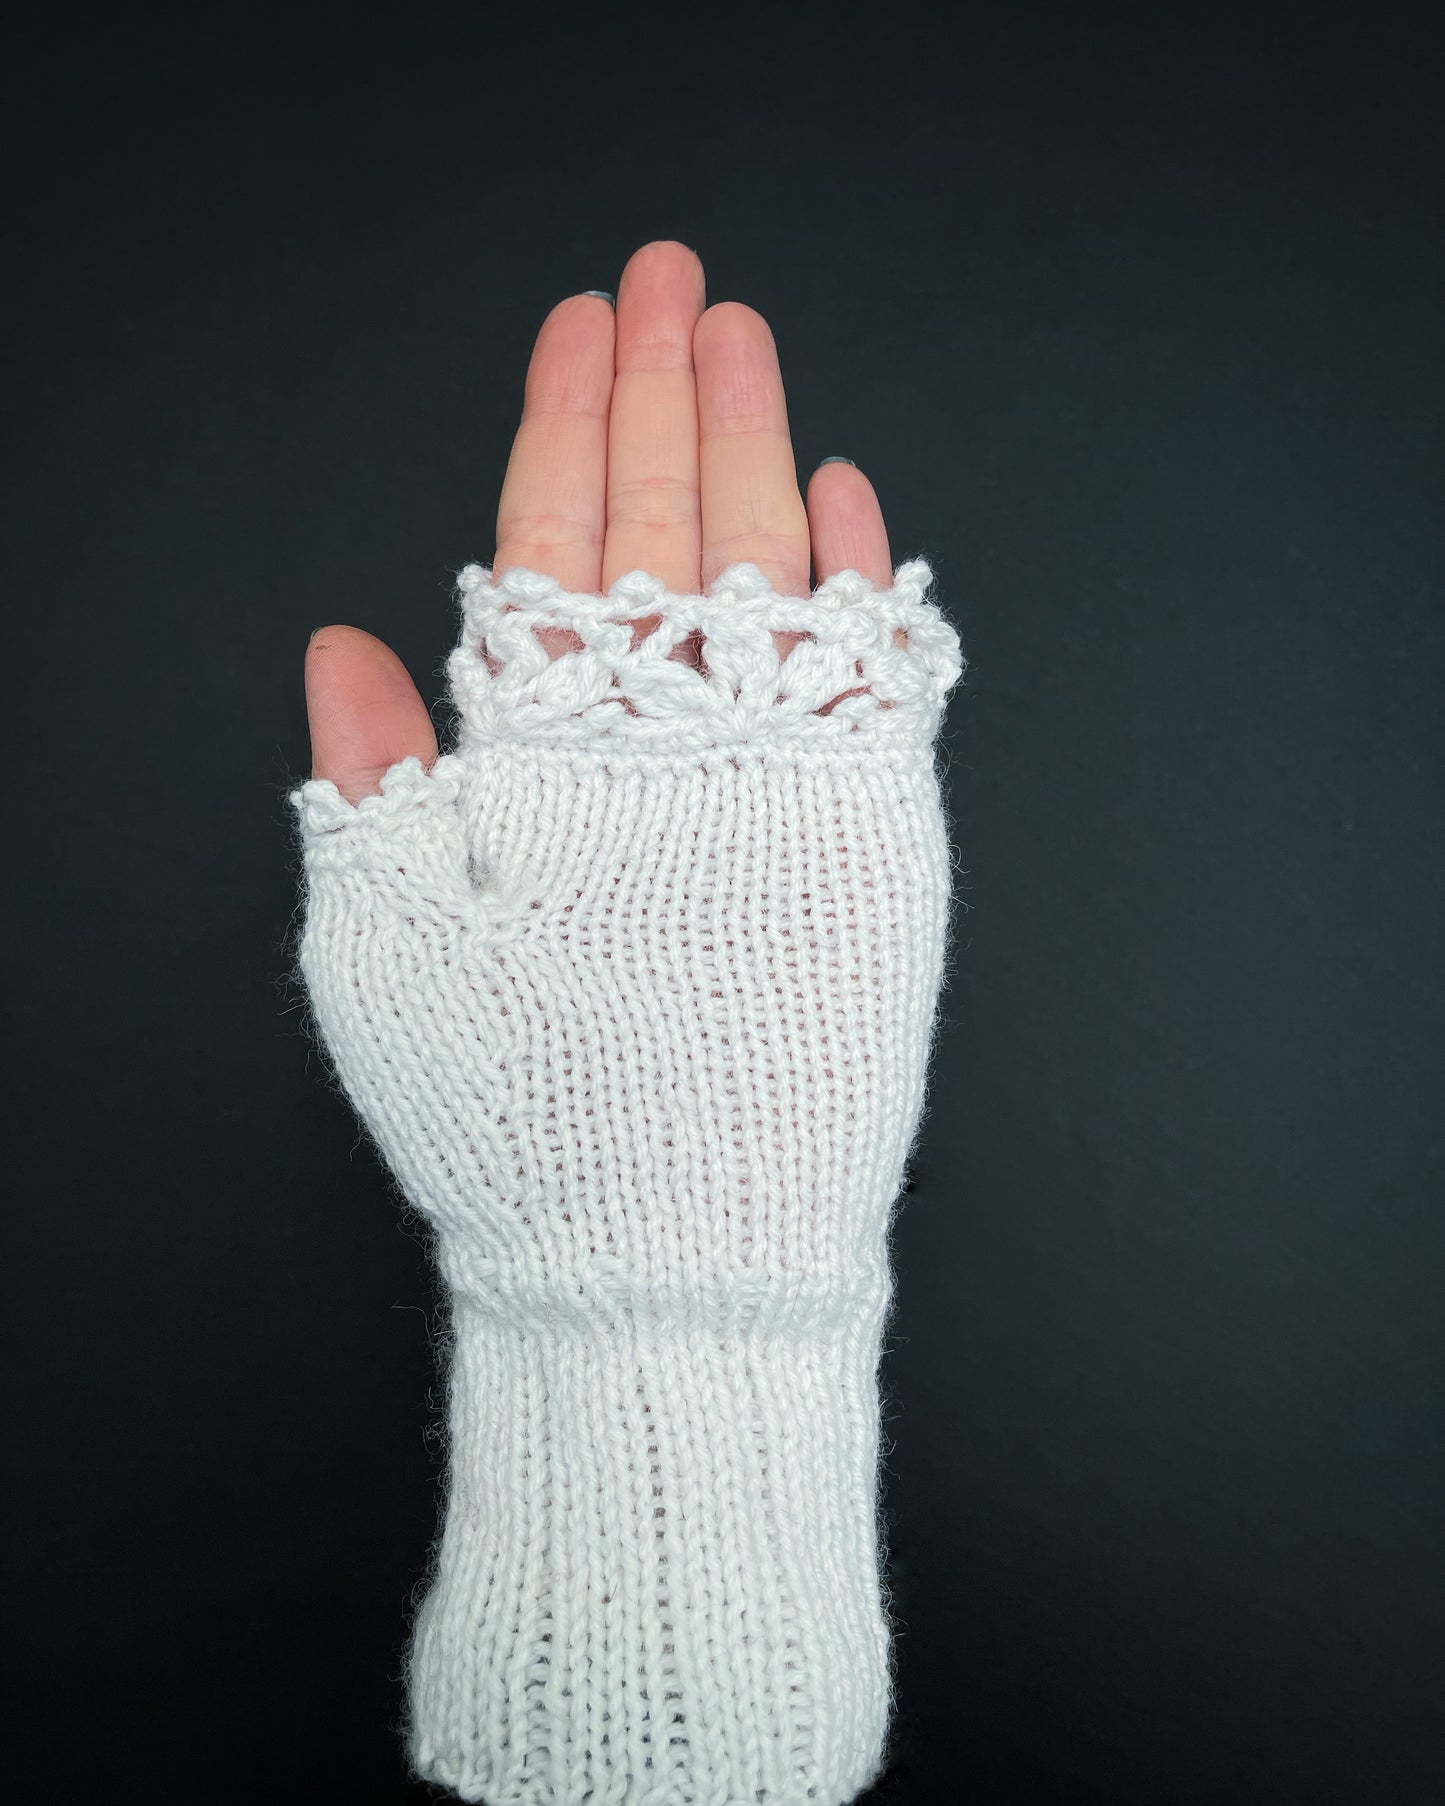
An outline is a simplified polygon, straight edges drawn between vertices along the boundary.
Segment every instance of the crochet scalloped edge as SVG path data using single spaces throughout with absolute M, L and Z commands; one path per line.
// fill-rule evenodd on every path
M 441 755 L 429 769 L 418 755 L 408 755 L 384 772 L 379 781 L 380 793 L 363 797 L 355 804 L 345 797 L 332 779 L 309 777 L 288 794 L 305 834 L 326 834 L 360 823 L 388 832 L 415 820 L 416 811 L 455 803 L 461 793 L 462 774 L 453 755 Z
M 880 587 L 854 569 L 836 573 L 807 596 L 780 596 L 755 563 L 735 563 L 719 574 L 706 593 L 679 594 L 643 570 L 626 573 L 604 595 L 571 593 L 552 577 L 515 567 L 496 580 L 488 568 L 470 564 L 457 575 L 462 634 L 447 666 L 465 744 L 483 737 L 571 747 L 598 742 L 680 753 L 757 744 L 800 746 L 862 731 L 931 737 L 949 690 L 965 668 L 957 632 L 927 595 L 933 572 L 920 558 L 899 565 L 890 586 Z M 790 649 L 780 649 L 777 635 L 795 636 Z M 561 630 L 545 645 L 538 630 Z
M 660 579 L 638 568 L 615 579 L 606 595 L 569 591 L 554 577 L 516 566 L 495 579 L 491 567 L 470 563 L 457 573 L 456 590 L 464 605 L 472 598 L 483 598 L 486 605 L 500 601 L 530 608 L 562 607 L 606 614 L 624 613 L 644 616 L 683 602 L 723 601 L 731 605 L 748 599 L 780 602 L 806 611 L 811 604 L 827 608 L 886 603 L 892 599 L 923 603 L 934 576 L 928 560 L 914 559 L 898 565 L 891 586 L 879 586 L 853 568 L 833 574 L 806 596 L 780 596 L 758 565 L 739 561 L 721 571 L 705 592 L 674 592 Z

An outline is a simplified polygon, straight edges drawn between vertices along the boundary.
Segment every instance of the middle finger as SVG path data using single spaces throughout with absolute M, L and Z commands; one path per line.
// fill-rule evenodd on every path
M 701 552 L 697 403 L 692 351 L 694 327 L 704 305 L 704 272 L 696 253 L 674 241 L 656 241 L 635 252 L 622 272 L 617 303 L 615 366 L 609 432 L 606 536 L 601 577 L 604 593 L 620 575 L 639 569 L 662 579 L 670 590 L 686 594 L 698 588 Z

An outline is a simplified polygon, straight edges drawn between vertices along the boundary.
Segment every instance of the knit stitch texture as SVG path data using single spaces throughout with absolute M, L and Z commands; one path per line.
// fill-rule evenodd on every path
M 893 1703 L 892 1642 L 878 1519 L 881 1345 L 893 1295 L 888 1229 L 920 1118 L 947 938 L 951 864 L 934 750 L 946 695 L 963 670 L 957 634 L 927 595 L 933 572 L 916 559 L 880 588 L 850 570 L 803 598 L 777 595 L 755 565 L 734 564 L 702 595 L 678 595 L 637 571 L 602 596 L 573 594 L 539 573 L 468 566 L 457 582 L 462 631 L 447 664 L 459 735 L 430 769 L 407 757 L 357 806 L 324 779 L 292 790 L 307 887 L 297 964 L 333 1071 L 410 1203 L 429 1220 L 450 1303 L 449 1502 L 408 1664 L 410 1758 L 420 1775 L 491 1806 L 842 1806 L 878 1776 L 886 1758 Z

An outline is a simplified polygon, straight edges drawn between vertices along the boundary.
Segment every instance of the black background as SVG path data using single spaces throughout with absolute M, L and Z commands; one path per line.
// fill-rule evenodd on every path
M 886 1369 L 900 1704 L 898 1759 L 871 1799 L 892 1802 L 1437 1802 L 1443 1799 L 1441 1016 L 1441 78 L 1419 10 L 895 9 L 868 19 L 833 8 L 267 12 L 226 6 L 96 21 L 55 9 L 19 29 L 9 55 L 8 731 L 10 1193 L 5 1286 L 9 1774 L 48 1799 L 387 1802 L 415 1799 L 394 1734 L 408 1608 L 436 1519 L 439 1461 L 429 1259 L 320 1069 L 285 981 L 298 878 L 284 791 L 308 766 L 300 661 L 311 627 L 348 619 L 389 639 L 439 706 L 455 568 L 486 557 L 531 340 L 556 299 L 616 279 L 638 244 L 674 236 L 700 250 L 710 294 L 759 307 L 779 340 L 801 474 L 836 451 L 874 477 L 898 557 L 929 556 L 972 663 L 949 711 L 948 778 L 961 867 L 957 949 L 916 1181 L 898 1225 L 899 1304 Z

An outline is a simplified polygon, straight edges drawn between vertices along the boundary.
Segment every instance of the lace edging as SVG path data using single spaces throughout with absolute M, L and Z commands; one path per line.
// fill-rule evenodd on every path
M 947 695 L 965 667 L 957 632 L 927 595 L 933 572 L 922 559 L 900 564 L 888 589 L 851 570 L 834 575 L 805 598 L 778 595 L 756 564 L 732 564 L 703 594 L 679 595 L 642 570 L 617 579 L 606 596 L 571 593 L 550 576 L 515 567 L 495 581 L 489 568 L 472 563 L 457 575 L 462 634 L 447 663 L 455 705 L 467 737 L 516 739 L 552 745 L 579 745 L 600 739 L 679 752 L 754 742 L 800 745 L 860 733 L 931 738 Z M 786 651 L 778 635 L 802 636 Z

